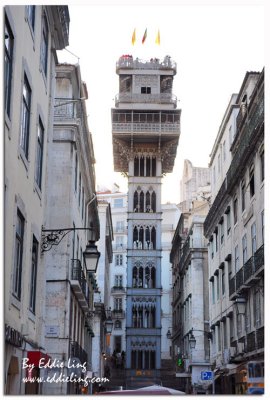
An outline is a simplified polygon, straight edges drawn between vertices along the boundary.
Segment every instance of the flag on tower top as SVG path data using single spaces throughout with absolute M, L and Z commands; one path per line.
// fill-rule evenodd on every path
M 133 46 L 136 40 L 136 29 L 135 27 L 133 32 L 132 39 L 132 44 Z
M 155 42 L 157 45 L 160 45 L 160 31 L 158 30 Z
M 147 37 L 147 29 L 146 27 L 142 40 L 142 43 L 143 45 Z

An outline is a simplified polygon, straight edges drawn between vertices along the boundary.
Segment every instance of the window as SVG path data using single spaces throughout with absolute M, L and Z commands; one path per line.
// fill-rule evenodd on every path
M 256 238 L 256 223 L 254 222 L 251 226 L 251 233 L 252 249 L 252 255 L 254 255 L 257 249 Z
M 245 264 L 247 260 L 247 238 L 246 234 L 245 234 L 242 239 L 242 250 L 243 260 L 243 264 Z
M 216 228 L 215 236 L 216 246 L 215 245 L 216 249 L 216 253 L 218 250 L 218 228 Z
M 33 5 L 27 5 L 26 8 L 27 14 L 27 18 L 31 27 L 31 28 L 34 33 L 35 19 L 35 6 Z
M 151 87 L 141 87 L 141 94 L 151 94 Z
M 245 181 L 244 179 L 241 183 L 241 205 L 242 213 L 245 209 Z
M 223 323 L 223 334 L 224 348 L 225 350 L 228 346 L 227 333 L 227 327 L 226 320 L 224 320 Z
M 113 204 L 115 208 L 119 208 L 123 207 L 123 199 L 121 198 L 117 198 L 119 199 L 114 199 L 114 203 Z
M 219 273 L 217 273 L 216 280 L 216 286 L 217 300 L 220 298 L 220 286 L 219 277 Z
M 261 320 L 261 296 L 260 291 L 259 289 L 255 289 L 254 294 L 254 324 L 256 328 L 260 327 L 262 321 Z
M 234 220 L 234 224 L 236 224 L 238 220 L 238 201 L 237 197 L 235 197 L 233 203 L 233 210 Z
M 215 287 L 214 280 L 211 281 L 211 286 L 212 300 L 212 304 L 215 304 Z
M 14 37 L 10 27 L 10 25 L 7 18 L 5 18 L 5 50 L 4 73 L 4 81 L 5 89 L 4 93 L 5 99 L 5 110 L 8 116 L 9 118 L 10 116 L 10 111 L 11 95 L 12 73 L 13 57 Z
M 122 311 L 122 298 L 115 298 L 114 301 L 114 309 L 117 311 Z
M 255 184 L 254 169 L 254 165 L 250 168 L 249 174 L 249 178 L 250 194 L 251 199 L 254 196 L 255 192 Z
M 213 238 L 214 237 L 210 238 L 210 251 L 211 257 L 213 260 L 214 254 L 214 247 Z
M 37 277 L 38 257 L 38 243 L 35 237 L 33 235 L 32 250 L 32 259 L 31 272 L 30 291 L 30 297 L 29 308 L 35 315 L 36 305 L 36 287 Z
M 229 206 L 226 213 L 227 217 L 227 234 L 229 235 L 231 228 L 231 215 L 230 208 Z
M 225 271 L 226 270 L 222 269 L 221 280 L 222 291 L 222 295 L 225 295 Z
M 123 255 L 121 254 L 117 254 L 115 257 L 115 265 L 118 266 L 122 266 L 123 264 Z
M 260 175 L 261 181 L 261 182 L 264 181 L 264 174 L 265 176 L 264 169 L 264 149 L 263 149 L 260 154 L 260 169 L 261 177 Z
M 23 90 L 22 107 L 21 123 L 20 140 L 20 145 L 27 159 L 28 159 L 29 141 L 30 127 L 30 123 L 31 101 L 31 91 L 29 83 L 25 73 L 24 78 Z
M 237 335 L 240 336 L 241 336 L 242 332 L 242 314 L 237 314 L 236 319 L 237 317 Z
M 261 220 L 262 234 L 262 243 L 264 243 L 264 209 L 261 213 Z
M 47 75 L 47 71 L 48 51 L 48 46 L 49 38 L 48 29 L 48 25 L 47 20 L 45 15 L 44 14 L 43 19 L 42 35 L 41 44 L 41 63 L 42 69 L 45 75 L 46 77 Z
M 23 248 L 24 231 L 24 227 L 25 221 L 22 215 L 18 209 L 17 214 L 16 228 L 15 249 L 15 262 L 14 266 L 13 287 L 13 293 L 20 301 L 21 297 L 21 290 L 22 270 Z
M 78 167 L 78 158 L 76 153 L 75 158 L 75 173 L 74 171 L 75 177 L 74 184 L 75 192 L 77 192 L 77 183 Z
M 239 269 L 239 251 L 238 244 L 235 248 L 235 274 Z
M 39 120 L 37 135 L 37 148 L 36 161 L 35 176 L 35 180 L 37 184 L 41 191 L 42 181 L 42 171 L 43 157 L 43 153 L 44 133 L 44 128 L 40 119 Z
M 220 235 L 220 241 L 222 245 L 224 241 L 224 223 L 223 216 L 220 222 L 220 233 L 221 237 Z
M 122 232 L 124 229 L 124 221 L 117 221 L 116 224 L 116 232 Z
M 215 169 L 215 165 L 213 168 L 213 182 L 215 186 L 216 180 L 216 176 Z
M 114 286 L 118 287 L 122 287 L 123 285 L 123 276 L 121 275 L 115 275 L 114 284 Z

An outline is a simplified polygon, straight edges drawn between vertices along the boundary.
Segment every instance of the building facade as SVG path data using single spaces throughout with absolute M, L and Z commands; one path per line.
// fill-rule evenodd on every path
M 162 293 L 161 272 L 161 258 L 162 254 L 161 231 L 162 212 L 161 207 L 161 183 L 163 174 L 172 171 L 180 133 L 180 111 L 177 107 L 176 97 L 172 93 L 173 78 L 176 73 L 176 65 L 168 55 L 163 61 L 156 59 L 145 62 L 138 59 L 134 60 L 132 56 L 122 56 L 117 63 L 116 71 L 119 76 L 119 92 L 115 100 L 115 106 L 112 110 L 112 127 L 114 162 L 115 171 L 126 173 L 128 180 L 128 225 L 127 272 L 126 366 L 127 384 L 132 388 L 141 382 L 160 382 L 161 356 L 161 297 Z
M 172 335 L 172 349 L 173 357 L 176 368 L 176 376 L 180 389 L 187 393 L 200 394 L 206 394 L 208 385 L 205 385 L 201 378 L 201 373 L 210 368 L 209 319 L 208 286 L 208 267 L 207 244 L 203 234 L 203 224 L 209 208 L 207 201 L 193 201 L 192 209 L 188 212 L 181 214 L 172 244 L 171 257 L 173 277 L 173 293 L 172 310 L 173 314 Z M 190 342 L 191 335 L 196 339 L 195 347 L 191 349 Z
M 211 363 L 215 372 L 215 389 L 217 393 L 263 393 L 264 349 L 264 71 L 260 72 L 247 72 L 238 95 L 232 96 L 224 116 L 212 151 L 210 164 L 212 184 L 212 204 L 204 224 L 205 235 L 209 241 L 209 280 L 210 324 L 213 336 L 211 344 Z
M 113 241 L 113 228 L 110 204 L 105 200 L 100 200 L 98 197 L 98 208 L 100 224 L 100 238 L 97 243 L 100 253 L 101 253 L 96 274 L 97 288 L 94 294 L 94 312 L 92 313 L 93 319 L 93 326 L 94 336 L 92 340 L 92 370 L 95 377 L 105 377 L 106 373 L 106 360 L 110 353 L 110 348 L 111 334 L 106 333 L 106 320 L 111 315 L 110 308 L 110 270 L 113 257 L 112 243 Z M 98 387 L 93 388 L 98 391 Z
M 81 77 L 79 65 L 59 64 L 56 68 L 56 87 L 54 107 L 54 126 L 48 141 L 48 156 L 46 190 L 46 213 L 43 230 L 43 255 L 46 272 L 46 303 L 45 326 L 45 345 L 52 359 L 57 360 L 64 365 L 56 371 L 57 376 L 63 374 L 70 377 L 73 372 L 77 377 L 92 372 L 92 338 L 94 334 L 92 320 L 92 314 L 94 310 L 94 292 L 97 288 L 94 272 L 88 273 L 84 260 L 84 252 L 89 240 L 98 241 L 100 234 L 97 200 L 95 192 L 94 154 L 91 134 L 88 127 L 85 100 L 87 96 L 87 88 Z M 81 394 L 81 385 L 77 382 L 61 382 L 63 383 L 51 382 L 44 384 L 44 393 L 49 394 Z M 49 377 L 55 373 L 53 369 L 47 372 Z M 86 367 L 69 367 L 78 364 Z
M 47 146 L 48 138 L 53 126 L 53 102 L 55 83 L 56 50 L 62 49 L 68 45 L 69 25 L 69 14 L 67 6 L 32 6 L 5 6 L 4 11 L 5 37 L 4 92 L 5 188 L 5 262 L 4 293 L 5 345 L 5 393 L 14 395 L 23 394 L 43 394 L 42 384 L 37 383 L 23 382 L 23 378 L 28 378 L 30 373 L 28 368 L 22 368 L 23 359 L 34 365 L 32 377 L 44 376 L 38 366 L 39 357 L 48 357 L 44 335 L 45 266 L 41 255 L 42 229 L 44 222 L 46 191 L 45 173 L 47 166 Z
M 194 167 L 190 160 L 184 160 L 184 164 L 183 173 L 182 179 L 180 183 L 181 195 L 181 201 L 179 206 L 182 212 L 187 212 L 192 209 L 192 204 L 193 200 L 198 200 L 199 197 L 202 200 L 207 200 L 210 196 L 210 172 L 209 168 L 201 167 Z

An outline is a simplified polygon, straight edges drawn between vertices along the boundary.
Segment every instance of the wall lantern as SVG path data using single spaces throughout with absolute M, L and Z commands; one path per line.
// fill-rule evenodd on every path
M 89 274 L 90 273 L 96 272 L 97 267 L 100 256 L 100 252 L 97 250 L 97 246 L 95 245 L 95 241 L 91 240 L 90 240 L 87 245 L 85 250 L 83 253 L 83 254 L 86 270 Z

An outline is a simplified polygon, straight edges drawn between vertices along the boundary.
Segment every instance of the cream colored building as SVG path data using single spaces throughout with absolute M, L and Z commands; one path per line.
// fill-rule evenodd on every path
M 4 367 L 5 381 L 5 393 L 10 394 L 42 394 L 42 384 L 23 383 L 22 378 L 29 376 L 29 370 L 22 368 L 23 357 L 36 364 L 31 376 L 43 375 L 35 361 L 38 357 L 47 353 L 44 335 L 45 283 L 45 269 L 41 254 L 41 229 L 44 222 L 44 211 L 46 187 L 45 176 L 47 160 L 47 148 L 48 134 L 52 131 L 53 101 L 55 82 L 56 51 L 68 46 L 69 20 L 68 6 L 32 6 L 5 6 L 4 11 L 5 35 L 5 74 L 4 78 L 5 92 L 4 129 L 5 151 L 5 174 L 4 178 L 5 188 L 4 196 L 5 208 L 5 270 L 4 285 L 5 355 Z
M 264 71 L 260 72 L 247 72 L 238 94 L 232 95 L 221 124 L 211 154 L 210 165 L 212 190 L 211 207 L 204 224 L 205 235 L 209 241 L 208 255 L 209 265 L 209 292 L 210 324 L 213 337 L 211 344 L 211 363 L 215 373 L 215 392 L 225 394 L 237 394 L 250 393 L 263 387 L 264 337 Z M 257 378 L 256 385 L 252 384 L 254 369 Z
M 53 131 L 49 137 L 46 191 L 46 216 L 44 221 L 43 238 L 43 254 L 46 271 L 46 303 L 45 326 L 45 346 L 52 359 L 64 364 L 63 368 L 48 371 L 48 376 L 52 377 L 56 373 L 58 378 L 62 374 L 66 377 L 71 376 L 72 372 L 78 376 L 86 376 L 88 372 L 92 374 L 92 339 L 94 335 L 92 316 L 94 308 L 94 292 L 97 288 L 95 272 L 87 272 L 84 256 L 84 252 L 89 240 L 97 241 L 100 236 L 100 228 L 95 188 L 94 153 L 91 133 L 88 126 L 86 104 L 85 100 L 88 96 L 86 84 L 82 80 L 79 65 L 65 64 L 56 65 L 56 88 L 54 106 L 54 122 Z M 81 386 L 78 381 L 51 382 L 44 384 L 44 393 L 52 395 L 75 394 L 81 394 Z M 85 371 L 80 368 L 69 368 L 70 364 L 85 365 Z

